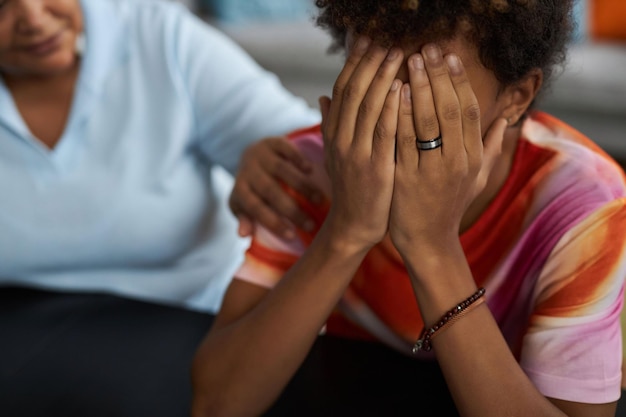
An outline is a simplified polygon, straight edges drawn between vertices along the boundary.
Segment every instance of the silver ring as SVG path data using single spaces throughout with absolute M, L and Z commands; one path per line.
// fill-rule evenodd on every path
M 416 140 L 417 148 L 420 150 L 432 150 L 442 146 L 442 139 L 441 135 L 436 138 L 431 140 L 425 141 Z

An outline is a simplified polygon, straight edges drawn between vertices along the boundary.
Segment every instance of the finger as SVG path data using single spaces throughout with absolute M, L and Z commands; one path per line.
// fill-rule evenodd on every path
M 343 68 L 338 77 L 333 87 L 332 99 L 329 108 L 325 124 L 325 130 L 331 140 L 335 138 L 339 121 L 339 116 L 342 105 L 343 96 L 347 85 L 354 71 L 367 51 L 371 42 L 369 38 L 362 36 L 357 39 L 347 58 Z
M 417 138 L 422 141 L 427 141 L 438 137 L 440 134 L 439 122 L 437 116 L 430 81 L 425 69 L 423 57 L 419 54 L 415 54 L 408 60 L 409 72 L 409 77 L 411 89 L 411 94 L 414 105 L 412 109 Z
M 313 226 L 312 221 L 307 214 L 302 211 L 295 199 L 291 196 L 272 178 L 263 177 L 251 185 L 251 192 L 256 198 L 261 200 L 268 209 L 274 212 L 275 216 L 282 219 L 286 219 L 292 222 L 297 226 L 311 232 Z M 250 196 L 245 199 L 256 205 L 256 200 Z M 252 211 L 245 210 L 248 214 Z
M 330 146 L 329 139 L 329 135 L 325 134 L 327 127 L 331 103 L 331 99 L 326 96 L 320 96 L 318 101 L 320 108 L 322 118 L 321 125 L 322 137 L 324 144 L 324 149 L 328 150 Z
M 360 112 L 368 113 L 367 117 L 371 117 L 375 111 L 370 105 L 364 104 L 364 99 L 369 90 L 376 75 L 388 55 L 388 50 L 380 45 L 372 44 L 353 73 L 347 86 L 344 91 L 341 112 L 341 116 L 345 122 L 339 125 L 337 133 L 338 147 L 345 149 L 349 146 L 355 145 L 358 149 L 371 155 L 371 144 L 361 147 L 362 141 L 354 141 L 356 130 L 357 118 Z M 382 95 L 380 108 L 388 90 L 393 80 L 394 73 L 390 78 L 387 85 L 385 93 Z M 366 140 L 371 143 L 371 134 Z M 380 114 L 375 114 L 375 121 Z
M 320 204 L 323 198 L 323 194 L 313 181 L 311 176 L 302 172 L 298 169 L 289 161 L 280 158 L 272 168 L 272 176 L 282 182 L 315 205 Z M 273 186 L 273 189 L 283 191 L 282 187 L 277 186 Z M 270 195 L 268 198 L 272 198 Z
M 308 159 L 285 137 L 280 137 L 278 138 L 272 138 L 271 145 L 278 154 L 283 157 L 286 161 L 290 162 L 303 173 L 310 173 L 312 169 L 312 165 Z
M 482 191 L 488 182 L 489 177 L 493 168 L 501 153 L 504 136 L 505 131 L 508 125 L 506 119 L 502 118 L 497 118 L 492 124 L 485 135 L 483 155 L 481 159 L 480 164 L 477 169 L 478 173 L 476 179 L 476 192 L 478 193 Z
M 329 111 L 330 113 L 331 99 L 327 96 L 319 96 L 318 101 L 322 118 L 322 122 L 321 123 L 322 127 L 324 127 L 328 119 Z
M 247 199 L 247 207 L 244 211 L 248 213 L 254 213 L 255 221 L 273 233 L 287 239 L 291 239 L 295 237 L 295 234 L 291 226 L 282 218 L 264 201 L 252 192 Z M 237 217 L 241 216 L 243 214 L 239 214 Z M 253 229 L 253 225 L 249 227 Z
M 442 154 L 465 154 L 465 150 L 461 117 L 460 105 L 446 66 L 443 59 L 440 48 L 434 44 L 428 44 L 423 48 L 422 55 L 424 59 L 426 69 L 431 86 L 441 133 L 444 143 L 442 150 Z
M 460 105 L 462 121 L 462 129 L 464 141 L 470 164 L 481 161 L 483 154 L 483 148 L 480 118 L 481 118 L 480 108 L 476 97 L 470 83 L 462 63 L 458 56 L 454 54 L 449 54 L 445 59 L 452 82 Z
M 400 93 L 402 82 L 396 79 L 392 83 L 383 106 L 381 113 L 376 125 L 372 147 L 372 157 L 384 163 L 393 163 L 395 155 L 396 137 L 398 122 L 398 118 L 400 102 Z
M 410 84 L 406 84 L 401 87 L 399 105 L 397 131 L 396 151 L 397 165 L 402 168 L 406 168 L 413 170 L 417 168 L 419 159 L 416 143 L 416 133 L 414 123 L 412 93 Z
M 371 155 L 373 145 L 372 138 L 384 139 L 388 137 L 388 132 L 383 132 L 379 129 L 390 127 L 389 123 L 380 123 L 381 112 L 387 100 L 396 75 L 398 72 L 403 61 L 403 51 L 399 48 L 392 48 L 376 72 L 363 101 L 360 105 L 358 112 L 354 145 Z M 395 126 L 397 123 L 397 113 L 393 116 L 394 122 L 394 130 L 392 134 L 395 138 Z M 397 89 L 393 91 L 398 91 L 400 85 L 396 85 Z
M 238 227 L 238 232 L 239 236 L 243 237 L 247 237 L 251 236 L 254 231 L 253 224 L 253 223 L 247 216 L 243 215 L 240 215 L 236 216 L 239 224 Z
M 484 140 L 483 165 L 489 174 L 502 151 L 502 147 L 505 131 L 508 125 L 506 119 L 502 118 L 497 118 L 492 124 L 486 134 Z

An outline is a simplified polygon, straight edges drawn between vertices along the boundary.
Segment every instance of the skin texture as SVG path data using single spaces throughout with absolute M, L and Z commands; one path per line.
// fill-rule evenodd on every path
M 77 36 L 82 32 L 83 23 L 82 14 L 77 0 L 0 0 L 0 67 L 5 75 L 9 77 L 48 77 L 65 73 L 71 69 L 76 63 L 75 45 Z
M 501 89 L 492 72 L 480 65 L 475 47 L 458 38 L 440 45 L 432 44 L 386 49 L 366 38 L 349 41 L 347 61 L 335 84 L 332 98 L 321 98 L 327 171 L 332 183 L 332 207 L 321 230 L 303 256 L 272 291 L 235 279 L 228 291 L 217 320 L 198 351 L 193 366 L 194 395 L 193 416 L 256 416 L 272 404 L 304 359 L 323 324 L 344 291 L 363 258 L 372 246 L 389 236 L 405 262 L 424 321 L 433 324 L 446 310 L 477 290 L 459 241 L 459 231 L 471 224 L 497 192 L 508 173 L 520 127 L 514 124 L 530 105 L 541 85 L 541 71 L 532 71 L 517 84 Z M 614 416 L 615 404 L 590 405 L 546 399 L 536 390 L 513 357 L 488 308 L 482 304 L 439 336 L 433 348 L 461 415 L 474 417 L 505 416 Z M 414 139 L 430 139 L 441 133 L 444 146 L 435 150 L 417 151 Z
M 76 39 L 82 31 L 83 22 L 80 8 L 77 0 L 0 0 L 0 73 L 12 96 L 19 111 L 30 130 L 47 148 L 54 148 L 61 136 L 68 118 L 80 63 L 75 51 Z

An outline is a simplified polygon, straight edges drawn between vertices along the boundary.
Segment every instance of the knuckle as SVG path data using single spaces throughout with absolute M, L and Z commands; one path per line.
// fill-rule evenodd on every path
M 459 107 L 457 103 L 448 103 L 443 106 L 442 112 L 444 120 L 449 121 L 457 121 L 461 118 L 461 113 Z
M 262 201 L 258 199 L 250 203 L 248 207 L 250 212 L 255 213 L 261 213 L 265 209 L 265 205 Z
M 269 194 L 269 198 L 272 206 L 284 213 L 289 211 L 291 200 L 289 197 L 287 197 L 281 189 L 272 189 Z
M 257 192 L 263 196 L 267 196 L 272 190 L 275 184 L 274 182 L 265 177 L 261 177 L 258 181 L 258 185 Z
M 278 175 L 284 174 L 290 171 L 291 171 L 291 163 L 281 158 L 276 158 L 272 165 L 273 165 L 273 172 L 274 172 Z
M 360 104 L 359 109 L 359 113 L 361 117 L 366 119 L 374 116 L 375 110 L 373 104 L 367 100 L 365 100 Z
M 376 124 L 374 133 L 374 137 L 377 138 L 388 138 L 390 135 L 390 131 L 387 126 L 383 122 L 379 121 Z
M 341 84 L 337 83 L 335 83 L 332 91 L 333 97 L 341 97 L 343 96 L 344 88 Z
M 352 48 L 352 52 L 348 55 L 346 62 L 346 67 L 348 66 L 355 67 L 358 65 L 362 58 L 363 54 L 363 52 L 359 52 L 358 48 Z
M 416 135 L 412 133 L 405 132 L 398 135 L 398 140 L 401 144 L 406 145 L 414 145 L 416 140 Z
M 361 94 L 361 89 L 358 85 L 354 83 L 350 83 L 343 91 L 343 96 L 344 100 L 352 100 L 360 98 Z
M 430 115 L 426 116 L 421 116 L 418 121 L 419 125 L 427 132 L 435 132 L 439 130 L 439 123 L 438 118 L 434 115 Z
M 369 65 L 378 65 L 380 61 L 380 55 L 381 51 L 379 51 L 379 48 L 373 48 L 369 51 L 363 56 L 362 61 Z
M 465 108 L 464 113 L 464 117 L 470 121 L 476 121 L 480 120 L 481 115 L 479 106 L 477 103 L 473 103 L 471 104 Z

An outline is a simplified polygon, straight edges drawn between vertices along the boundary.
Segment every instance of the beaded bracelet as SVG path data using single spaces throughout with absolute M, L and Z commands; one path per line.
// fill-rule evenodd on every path
M 484 302 L 483 297 L 485 293 L 485 288 L 479 288 L 475 293 L 460 303 L 443 315 L 437 323 L 428 329 L 424 328 L 421 333 L 412 350 L 413 354 L 417 354 L 421 350 L 429 352 L 432 348 L 431 342 L 434 337 L 445 328 L 449 327 L 456 321 L 469 312 Z

